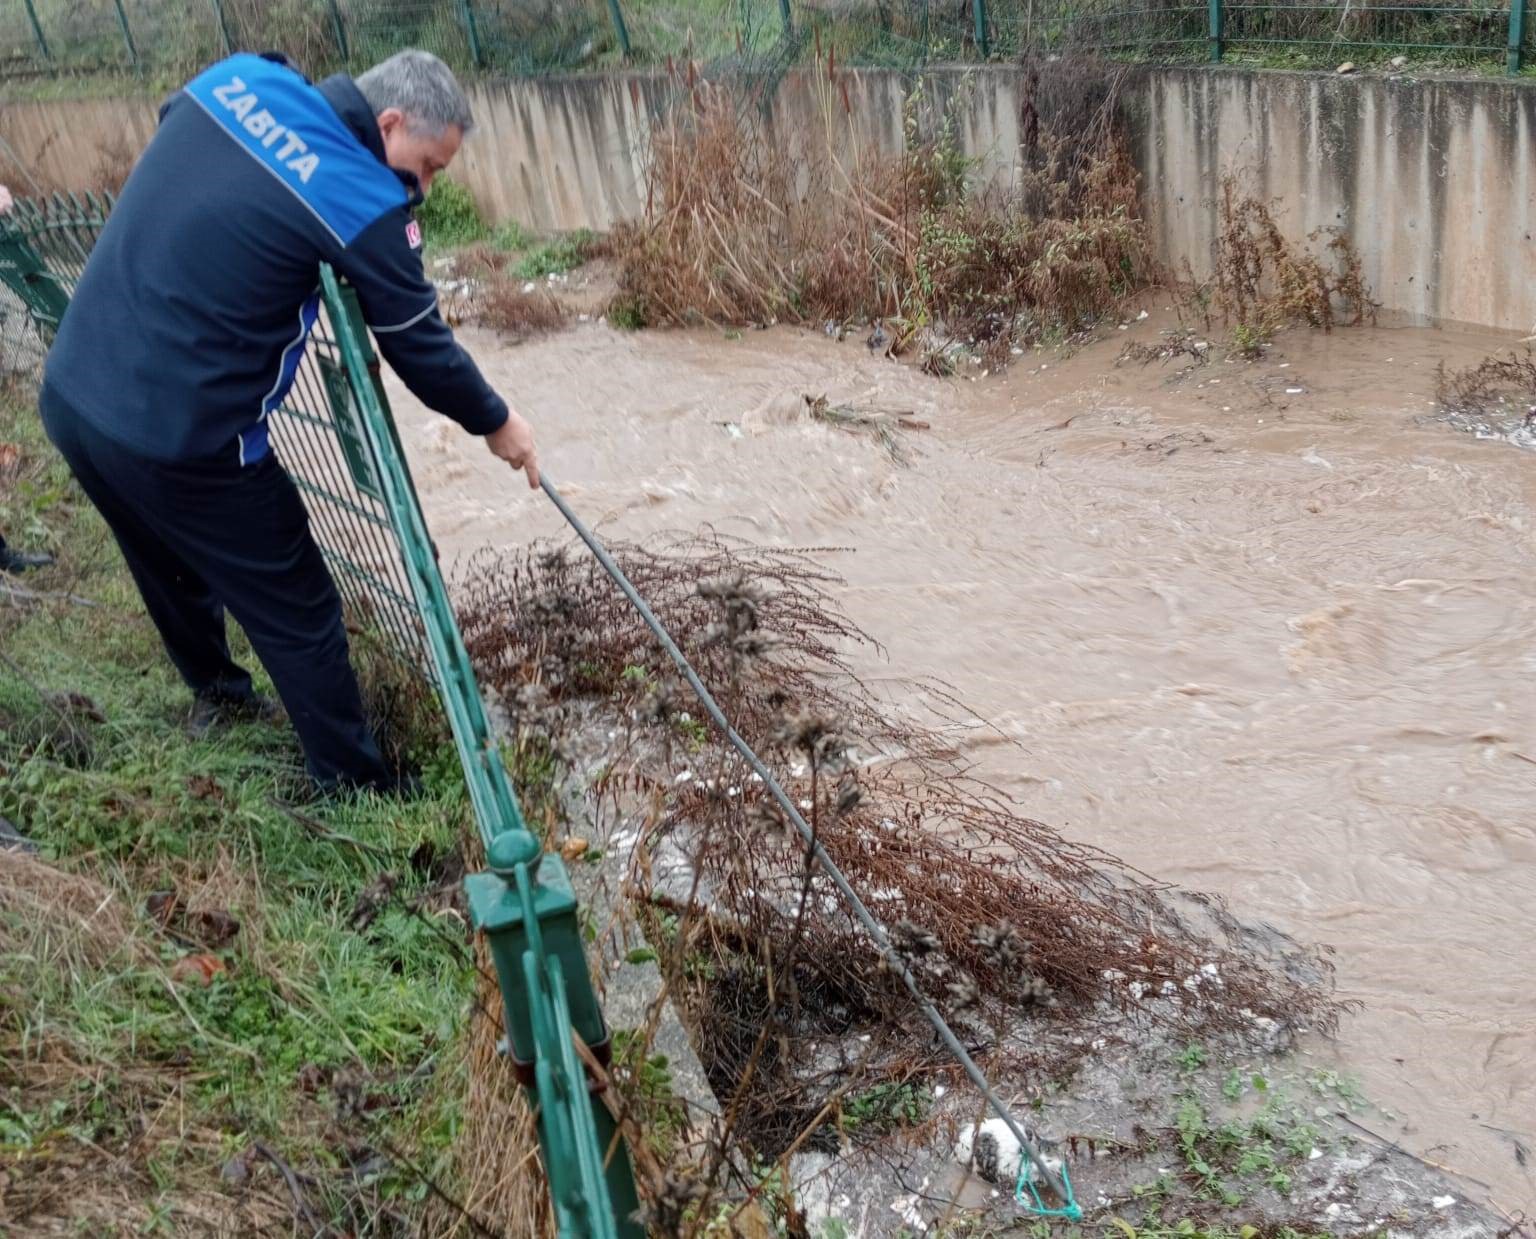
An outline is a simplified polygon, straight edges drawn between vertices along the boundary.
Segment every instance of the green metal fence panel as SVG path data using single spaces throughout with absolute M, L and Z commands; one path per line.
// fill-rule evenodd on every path
M 224 55 L 217 10 L 208 0 L 122 0 L 125 18 L 144 70 L 168 79 L 189 77 Z
M 140 70 L 188 75 L 230 49 L 283 51 L 315 78 L 339 68 L 358 72 L 404 46 L 425 47 L 460 69 L 523 76 L 692 59 L 709 68 L 780 71 L 819 52 L 843 64 L 908 68 L 931 63 L 1014 60 L 1028 53 L 1078 49 L 1149 63 L 1228 59 L 1248 64 L 1332 67 L 1345 58 L 1368 64 L 1406 53 L 1420 63 L 1517 72 L 1525 61 L 1525 0 L 1457 0 L 1453 3 L 1390 2 L 1363 6 L 1356 0 L 945 0 L 287 0 L 277 5 L 244 0 L 14 0 L 0 9 L 0 77 L 22 79 L 44 73 Z
M 624 42 L 628 35 L 616 29 L 607 0 L 474 0 L 474 11 L 486 66 L 496 73 L 531 75 L 582 70 L 620 63 L 625 57 Z
M 67 305 L 69 297 L 114 200 L 111 195 L 57 194 L 44 199 L 16 199 L 13 209 L 0 216 L 0 281 L 25 311 L 41 339 L 50 340 Z
M 578 1036 L 600 1064 L 608 1058 L 609 1036 L 587 963 L 575 897 L 561 858 L 547 854 L 527 829 L 500 754 L 451 605 L 380 378 L 379 363 L 354 295 L 328 266 L 321 268 L 323 310 L 292 389 L 272 418 L 273 448 L 303 494 L 315 532 L 354 620 L 384 637 L 412 666 L 430 668 L 451 728 L 489 868 L 464 884 L 474 924 L 485 935 L 501 986 L 509 1054 L 535 1106 L 546 1174 L 560 1234 L 575 1239 L 642 1239 L 633 1171 L 625 1144 L 577 1045 Z M 38 348 L 57 326 L 112 202 L 109 196 L 24 201 L 0 220 L 0 365 L 8 364 L 10 328 L 19 311 Z
M 337 0 L 348 34 L 352 69 L 361 70 L 404 48 L 419 48 L 432 52 L 456 67 L 467 69 L 474 67 L 471 45 L 463 15 L 462 0 Z
M 598 1239 L 641 1239 L 644 1230 L 632 1218 L 638 1204 L 630 1162 L 575 1047 L 577 1034 L 601 1058 L 610 1042 L 582 944 L 576 900 L 560 857 L 544 853 L 525 823 L 507 776 L 450 603 L 377 373 L 377 363 L 357 304 L 329 267 L 321 268 L 326 311 L 348 383 L 341 416 L 350 422 L 348 454 L 359 491 L 374 493 L 387 510 L 458 752 L 487 858 L 488 872 L 470 876 L 464 885 L 473 923 L 487 937 L 502 991 L 509 1052 L 535 1102 L 545 1167 L 560 1234 Z
M 76 71 L 126 71 L 132 67 L 114 0 L 33 0 L 39 23 L 50 49 L 52 63 L 58 68 Z
M 35 384 L 40 378 L 45 346 L 37 330 L 29 308 L 4 279 L 0 277 L 0 386 L 16 383 Z M 0 244 L 0 270 L 5 266 L 5 255 Z

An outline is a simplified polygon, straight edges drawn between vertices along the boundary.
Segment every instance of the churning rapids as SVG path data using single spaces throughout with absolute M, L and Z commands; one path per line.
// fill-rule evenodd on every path
M 1155 339 L 1156 317 L 1067 358 L 1027 355 L 1002 375 L 938 380 L 811 332 L 620 334 L 593 323 L 513 348 L 482 331 L 464 334 L 490 376 L 536 424 L 545 467 L 580 511 L 612 538 L 712 526 L 765 544 L 851 548 L 828 561 L 849 582 L 840 601 L 888 653 L 860 667 L 872 685 L 940 678 L 987 723 L 958 737 L 983 775 L 1030 813 L 1169 881 L 1225 894 L 1238 914 L 1335 946 L 1341 995 L 1364 1002 L 1334 1044 L 1309 1047 L 1323 1064 L 1342 1063 L 1398 1122 L 1380 1122 L 1409 1148 L 1486 1182 L 1507 1207 L 1536 1202 L 1536 1172 L 1517 1163 L 1514 1143 L 1536 1141 L 1536 465 L 1531 453 L 1457 432 L 1433 419 L 1434 365 L 1471 365 L 1505 341 L 1410 328 L 1288 334 L 1263 362 L 1211 365 L 1175 380 L 1180 366 L 1113 365 L 1126 338 Z M 453 426 L 427 414 L 397 386 L 391 392 L 443 562 L 563 530 L 557 512 Z M 932 428 L 905 436 L 906 468 L 873 440 L 807 418 L 804 395 L 859 409 L 908 410 Z M 921 710 L 920 689 L 892 689 L 898 707 Z

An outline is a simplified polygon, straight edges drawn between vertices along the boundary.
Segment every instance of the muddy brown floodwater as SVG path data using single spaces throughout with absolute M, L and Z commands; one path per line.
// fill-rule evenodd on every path
M 1240 914 L 1335 947 L 1341 994 L 1364 1002 L 1334 1043 L 1309 1046 L 1320 1067 L 1347 1069 L 1389 1115 L 1373 1119 L 1411 1149 L 1487 1183 L 1508 1209 L 1536 1203 L 1536 1178 L 1516 1161 L 1515 1139 L 1536 1149 L 1536 454 L 1430 423 L 1436 362 L 1467 365 L 1506 341 L 1412 328 L 1290 335 L 1261 363 L 1212 365 L 1175 382 L 1178 367 L 1113 367 L 1126 339 L 1154 339 L 1161 314 L 1069 357 L 1025 356 L 1001 376 L 936 380 L 811 332 L 619 334 L 593 323 L 514 348 L 473 330 L 464 337 L 493 380 L 537 425 L 546 469 L 581 512 L 611 538 L 701 526 L 775 545 L 848 547 L 829 561 L 849 582 L 841 601 L 885 651 L 860 667 L 902 710 L 924 711 L 921 676 L 943 679 L 986 724 L 956 734 L 987 778 L 1034 815 L 1172 882 L 1223 893 Z M 427 513 L 445 559 L 563 531 L 556 512 L 455 427 L 426 413 L 396 386 L 392 392 Z M 876 442 L 806 419 L 804 394 L 858 407 L 909 410 L 933 428 L 907 437 L 911 466 L 898 466 Z

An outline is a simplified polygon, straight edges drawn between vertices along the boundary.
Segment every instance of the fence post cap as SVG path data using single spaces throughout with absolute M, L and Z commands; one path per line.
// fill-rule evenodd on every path
M 487 855 L 488 865 L 492 872 L 504 877 L 511 877 L 518 866 L 531 864 L 539 855 L 542 849 L 538 840 L 531 832 L 524 830 L 509 830 L 499 834 L 492 840 Z

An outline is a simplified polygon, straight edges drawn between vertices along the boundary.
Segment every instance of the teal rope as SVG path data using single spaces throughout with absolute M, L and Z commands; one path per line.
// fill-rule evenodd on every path
M 911 994 L 918 1007 L 956 1061 L 992 1109 L 1006 1125 L 1046 1182 L 1068 1203 L 1065 1211 L 1045 1212 L 1036 1193 L 1037 1208 L 1024 1203 L 1016 1190 L 1016 1199 L 1022 1207 L 1049 1216 L 1082 1218 L 1064 1170 L 1060 1182 L 1038 1153 L 1025 1130 L 1002 1101 L 944 1018 L 926 997 L 905 962 L 893 952 L 884 931 L 838 867 L 816 839 L 815 833 L 767 766 L 735 730 L 676 643 L 594 533 L 581 520 L 546 475 L 541 478 L 542 489 L 622 591 L 685 678 L 717 726 L 757 774 L 801 836 L 810 851 Z
M 1066 1164 L 1063 1159 L 1060 1176 L 1064 1206 L 1055 1210 L 1046 1207 L 1033 1180 L 1027 1177 L 1030 1165 L 1035 1159 L 1034 1150 L 1025 1147 L 1026 1156 L 1020 1159 L 1020 1167 L 1015 1193 L 1015 1203 L 1039 1217 L 1058 1217 L 1073 1221 L 1080 1221 L 1085 1214 L 1076 1199 Z M 1032 1204 L 1025 1201 L 1023 1195 L 1026 1185 L 1033 1200 Z M 1040 1162 L 1040 1170 L 1047 1170 Z

